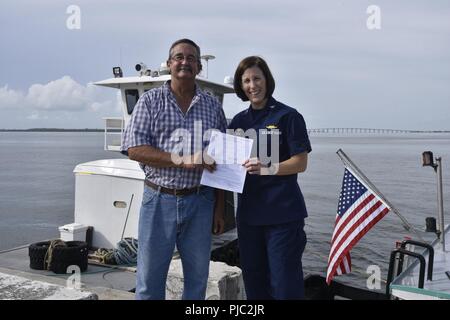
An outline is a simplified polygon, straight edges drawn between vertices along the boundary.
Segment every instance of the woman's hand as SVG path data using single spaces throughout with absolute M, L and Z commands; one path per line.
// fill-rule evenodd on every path
M 279 176 L 295 174 L 305 171 L 307 167 L 308 153 L 304 152 L 293 156 L 287 160 L 280 163 L 276 163 L 272 164 L 268 167 L 267 165 L 263 165 L 257 157 L 246 160 L 243 165 L 244 165 L 248 173 L 254 175 L 277 175 Z
M 251 158 L 246 160 L 243 165 L 248 173 L 254 175 L 261 175 L 261 168 L 263 168 L 263 167 L 259 159 L 260 158 L 254 157 L 256 158 Z

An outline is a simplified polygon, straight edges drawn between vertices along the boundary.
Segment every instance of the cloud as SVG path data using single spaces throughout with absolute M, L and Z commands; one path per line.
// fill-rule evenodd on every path
M 101 90 L 92 84 L 82 85 L 78 83 L 69 76 L 64 76 L 61 78 L 50 82 L 46 84 L 32 84 L 25 95 L 22 91 L 16 91 L 8 88 L 8 86 L 0 87 L 0 108 L 18 108 L 31 111 L 28 119 L 41 119 L 45 117 L 39 116 L 44 112 L 62 111 L 65 112 L 83 112 L 88 111 L 93 112 L 97 112 L 108 109 L 116 111 L 118 101 L 106 100 L 101 101 L 97 100 L 102 96 Z
M 47 120 L 49 117 L 47 115 L 43 115 L 37 112 L 32 112 L 31 114 L 26 117 L 26 119 L 34 121 L 37 120 Z
M 46 85 L 36 84 L 32 85 L 29 89 L 26 98 L 26 105 L 34 109 L 43 110 L 55 110 L 79 112 L 80 111 L 96 111 L 110 104 L 110 101 L 101 102 L 95 101 L 96 97 L 96 89 L 92 84 L 88 84 L 85 86 L 81 85 L 75 81 L 69 76 L 63 76 L 62 78 L 48 83 Z
M 9 90 L 7 85 L 3 87 L 0 87 L 0 108 L 4 108 L 18 106 L 20 102 L 22 102 L 24 97 L 22 92 L 18 91 L 15 91 L 10 89 Z
M 60 79 L 52 81 L 45 85 L 37 84 L 33 84 L 29 89 L 26 97 L 27 105 L 35 109 L 46 110 L 60 110 L 83 111 L 88 108 L 90 98 L 92 89 L 89 87 L 85 87 L 75 82 L 70 76 L 65 76 Z

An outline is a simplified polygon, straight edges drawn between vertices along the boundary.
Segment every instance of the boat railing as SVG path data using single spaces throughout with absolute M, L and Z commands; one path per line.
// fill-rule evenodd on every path
M 121 117 L 106 117 L 102 119 L 105 121 L 104 134 L 104 151 L 120 151 L 121 143 L 125 125 L 125 120 Z
M 418 259 L 420 264 L 419 279 L 418 287 L 423 289 L 424 285 L 425 271 L 425 264 L 426 266 L 425 258 L 421 254 L 410 251 L 403 248 L 398 248 L 400 249 L 393 250 L 391 253 L 389 266 L 388 275 L 386 286 L 386 295 L 390 295 L 390 285 L 394 278 L 394 272 L 397 277 L 399 274 L 399 272 L 402 268 L 403 261 L 402 257 L 405 255 L 414 257 Z M 400 258 L 398 264 L 397 270 L 395 270 L 396 260 L 397 254 L 400 254 Z
M 434 251 L 433 247 L 429 244 L 409 239 L 408 240 L 404 240 L 401 244 L 401 249 L 405 249 L 408 244 L 414 245 L 420 247 L 422 247 L 428 250 L 428 259 L 427 276 L 427 280 L 432 281 L 433 270 L 434 258 Z M 399 265 L 398 273 L 399 275 L 402 271 L 402 265 Z M 403 258 L 401 253 L 401 259 Z

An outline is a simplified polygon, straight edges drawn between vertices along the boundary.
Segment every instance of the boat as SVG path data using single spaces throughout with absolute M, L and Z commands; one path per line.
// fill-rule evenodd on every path
M 407 239 L 397 243 L 398 247 L 391 251 L 390 256 L 388 276 L 386 285 L 385 292 L 371 290 L 360 288 L 345 284 L 334 278 L 329 286 L 324 276 L 311 274 L 305 276 L 305 286 L 306 298 L 312 300 L 450 300 L 450 252 L 444 249 L 439 238 L 436 238 L 431 244 L 417 240 Z M 450 224 L 445 229 L 446 240 L 444 248 L 450 246 Z

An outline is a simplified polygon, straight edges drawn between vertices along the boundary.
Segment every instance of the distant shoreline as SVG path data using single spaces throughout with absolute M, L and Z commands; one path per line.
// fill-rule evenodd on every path
M 87 128 L 83 129 L 72 129 L 52 128 L 33 128 L 29 129 L 0 129 L 0 132 L 104 132 L 104 129 L 91 129 Z
M 351 128 L 322 128 L 318 129 L 308 129 L 309 134 L 315 133 L 320 134 L 325 134 L 329 133 L 334 134 L 344 133 L 345 134 L 352 133 L 356 134 L 371 133 L 433 133 L 443 133 L 447 134 L 450 133 L 450 130 L 406 130 L 398 129 L 400 130 L 392 129 L 367 129 L 361 128 L 360 131 L 353 131 L 357 129 Z M 0 132 L 104 132 L 104 129 L 96 128 L 73 129 L 55 128 L 32 128 L 28 129 L 0 129 Z

